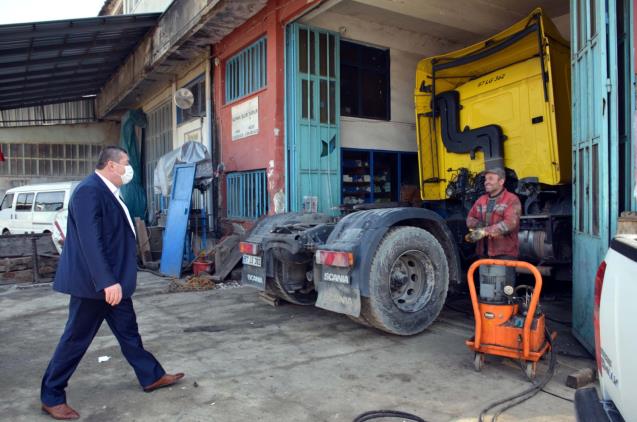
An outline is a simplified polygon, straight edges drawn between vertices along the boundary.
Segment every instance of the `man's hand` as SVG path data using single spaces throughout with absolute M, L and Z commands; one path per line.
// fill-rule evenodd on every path
M 122 296 L 122 289 L 120 283 L 115 284 L 110 286 L 104 289 L 105 297 L 106 302 L 112 306 L 116 306 L 121 302 Z
M 474 243 L 480 240 L 488 235 L 485 229 L 483 228 L 477 228 L 479 229 L 471 230 L 471 228 L 469 233 L 465 235 L 465 241 L 469 242 L 470 243 Z

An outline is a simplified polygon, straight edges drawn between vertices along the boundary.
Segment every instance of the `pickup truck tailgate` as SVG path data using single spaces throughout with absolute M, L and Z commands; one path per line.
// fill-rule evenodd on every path
M 602 370 L 600 381 L 604 400 L 612 400 L 626 421 L 637 420 L 637 235 L 627 235 L 614 238 L 605 260 L 607 265 L 603 285 L 600 306 L 600 334 Z

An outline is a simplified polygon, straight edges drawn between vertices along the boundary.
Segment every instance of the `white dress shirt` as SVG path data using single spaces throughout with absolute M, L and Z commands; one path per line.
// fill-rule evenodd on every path
M 124 211 L 127 218 L 130 226 L 136 238 L 136 233 L 133 222 L 130 215 L 129 211 L 127 207 L 121 198 L 119 194 L 119 189 L 110 181 L 102 175 L 96 170 L 95 172 L 107 186 L 112 193 L 115 197 Z

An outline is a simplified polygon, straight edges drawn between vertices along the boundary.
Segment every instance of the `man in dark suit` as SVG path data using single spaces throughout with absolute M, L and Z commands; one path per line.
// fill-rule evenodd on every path
M 133 169 L 128 163 L 128 153 L 122 148 L 110 146 L 101 151 L 95 172 L 83 180 L 76 188 L 69 203 L 67 234 L 53 286 L 54 290 L 70 295 L 69 315 L 64 332 L 43 377 L 41 388 L 42 409 L 56 419 L 77 419 L 80 415 L 66 403 L 65 389 L 69 380 L 105 319 L 119 343 L 123 354 L 132 367 L 144 391 L 148 392 L 174 384 L 183 377 L 183 373 L 167 374 L 151 353 L 145 350 L 139 333 L 131 297 L 136 287 L 137 268 L 135 230 L 127 208 L 118 194 L 120 187 L 132 179 Z

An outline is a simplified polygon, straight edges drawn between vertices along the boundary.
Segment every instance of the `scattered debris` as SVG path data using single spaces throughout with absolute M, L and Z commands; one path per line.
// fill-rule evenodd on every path
M 234 280 L 227 282 L 226 282 L 219 284 L 218 283 L 216 288 L 221 289 L 225 289 L 238 288 L 243 286 L 239 281 Z
M 183 281 L 173 278 L 168 287 L 168 293 L 179 292 L 199 291 L 221 289 L 237 288 L 243 286 L 237 281 L 232 280 L 228 282 L 216 283 L 212 280 L 212 276 L 207 273 L 203 272 L 196 276 L 187 277 L 185 281 Z
M 591 383 L 595 381 L 596 377 L 596 372 L 591 368 L 583 368 L 573 373 L 569 374 L 566 380 L 566 385 L 571 388 L 576 389 L 580 388 Z
M 277 307 L 285 303 L 284 301 L 277 297 L 265 292 L 259 292 L 258 295 L 261 300 L 270 305 L 274 307 Z
M 168 288 L 169 292 L 197 291 L 202 290 L 207 290 L 214 289 L 216 285 L 211 276 L 207 272 L 203 272 L 196 276 L 189 276 L 184 283 L 176 279 L 172 280 Z

